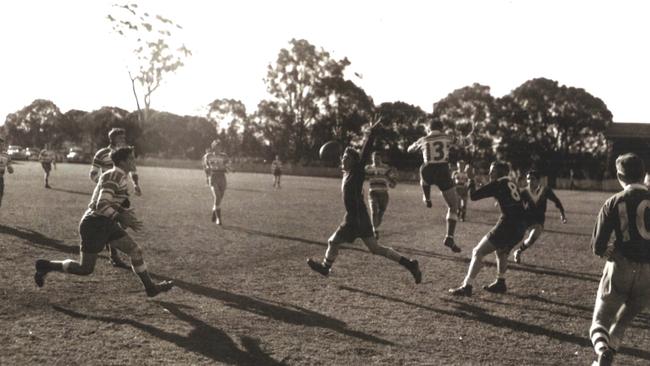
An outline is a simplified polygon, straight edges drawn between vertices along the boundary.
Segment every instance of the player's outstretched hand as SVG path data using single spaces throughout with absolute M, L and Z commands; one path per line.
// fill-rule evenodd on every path
M 138 220 L 135 215 L 133 210 L 125 210 L 119 213 L 117 217 L 118 222 L 125 228 L 130 228 L 134 230 L 134 231 L 138 231 L 142 229 L 143 225 L 142 221 Z

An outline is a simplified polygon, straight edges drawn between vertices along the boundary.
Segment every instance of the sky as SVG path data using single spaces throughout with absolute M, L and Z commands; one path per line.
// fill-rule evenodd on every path
M 249 113 L 254 111 L 259 101 L 270 98 L 263 81 L 268 65 L 274 63 L 280 50 L 288 47 L 291 38 L 304 39 L 328 52 L 336 59 L 348 58 L 351 64 L 346 75 L 369 94 L 376 103 L 401 101 L 418 106 L 431 113 L 433 104 L 456 89 L 476 83 L 490 86 L 493 97 L 506 95 L 527 80 L 543 77 L 558 81 L 562 85 L 583 88 L 606 103 L 616 122 L 650 122 L 650 23 L 647 19 L 650 2 L 625 0 L 608 1 L 504 0 L 393 1 L 337 0 L 138 1 L 131 0 L 150 13 L 163 15 L 184 27 L 176 36 L 194 52 L 183 68 L 169 76 L 152 97 L 152 108 L 182 115 L 204 115 L 208 103 L 221 97 L 244 101 Z M 104 106 L 115 106 L 131 111 L 136 108 L 127 71 L 133 66 L 132 45 L 112 32 L 107 15 L 118 1 L 92 0 L 20 0 L 0 3 L 0 125 L 7 115 L 21 109 L 36 99 L 50 99 L 64 112 L 73 109 L 91 111 Z

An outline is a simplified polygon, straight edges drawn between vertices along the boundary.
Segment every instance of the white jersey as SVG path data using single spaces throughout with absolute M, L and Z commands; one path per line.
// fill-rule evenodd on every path
M 423 159 L 425 164 L 430 163 L 438 164 L 443 163 L 447 164 L 449 160 L 449 152 L 451 147 L 455 145 L 469 145 L 469 138 L 465 137 L 458 137 L 440 132 L 442 131 L 434 130 L 427 135 L 419 139 L 409 147 L 409 150 L 416 149 L 422 152 Z

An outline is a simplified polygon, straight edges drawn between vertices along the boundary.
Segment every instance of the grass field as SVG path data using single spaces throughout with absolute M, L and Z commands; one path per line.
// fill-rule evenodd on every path
M 282 190 L 273 191 L 270 175 L 231 173 L 223 205 L 224 227 L 217 227 L 210 222 L 211 199 L 202 171 L 146 167 L 139 168 L 144 195 L 131 200 L 146 229 L 133 235 L 144 249 L 150 271 L 159 279 L 173 279 L 178 287 L 153 299 L 146 298 L 137 277 L 128 271 L 110 267 L 103 252 L 94 274 L 85 278 L 51 273 L 42 289 L 33 283 L 33 260 L 78 258 L 78 222 L 89 200 L 92 187 L 85 165 L 60 164 L 51 177 L 52 190 L 43 189 L 40 165 L 31 162 L 15 165 L 15 174 L 5 176 L 5 194 L 0 214 L 0 365 L 161 365 L 189 365 L 212 364 L 247 365 L 589 365 L 594 357 L 587 335 L 602 262 L 591 254 L 589 240 L 597 210 L 609 194 L 568 191 L 557 192 L 567 209 L 568 225 L 562 225 L 552 204 L 547 217 L 547 230 L 534 248 L 525 253 L 523 265 L 512 264 L 508 273 L 509 293 L 497 296 L 479 289 L 493 280 L 495 272 L 493 256 L 478 277 L 473 298 L 452 298 L 446 290 L 459 285 L 465 274 L 472 248 L 495 222 L 498 215 L 492 199 L 471 203 L 467 222 L 458 224 L 456 239 L 464 252 L 455 255 L 442 246 L 445 218 L 440 195 L 435 195 L 433 210 L 424 208 L 416 185 L 400 185 L 393 190 L 380 241 L 420 261 L 425 280 L 416 286 L 409 273 L 397 264 L 370 254 L 360 241 L 341 252 L 329 279 L 310 272 L 304 261 L 311 256 L 322 259 L 328 238 L 343 217 L 339 180 L 285 176 Z M 615 362 L 621 365 L 646 365 L 650 363 L 650 315 L 646 312 L 637 317 Z

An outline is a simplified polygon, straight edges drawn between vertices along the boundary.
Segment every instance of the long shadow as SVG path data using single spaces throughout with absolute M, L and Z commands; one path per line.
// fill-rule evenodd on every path
M 584 347 L 591 347 L 591 341 L 586 337 L 581 337 L 546 328 L 543 327 L 489 314 L 486 309 L 459 301 L 453 300 L 446 301 L 455 305 L 457 311 L 439 309 L 405 300 L 374 293 L 365 290 L 357 289 L 346 286 L 339 286 L 340 289 L 382 299 L 415 307 L 439 314 L 460 318 L 464 321 L 471 320 L 487 324 L 495 327 L 508 329 L 520 332 L 525 332 L 534 335 L 550 337 L 561 341 L 575 344 Z M 650 360 L 650 352 L 644 350 L 622 347 L 619 352 L 640 358 Z
M 508 271 L 517 271 L 561 277 L 593 282 L 599 282 L 600 276 L 595 274 L 583 272 L 570 271 L 535 265 L 519 265 L 512 263 L 508 263 Z M 471 258 L 446 255 L 428 251 L 427 251 L 404 247 L 394 247 L 399 251 L 406 254 L 416 255 L 461 263 L 465 263 L 469 264 Z M 496 267 L 495 263 L 484 261 L 484 267 Z
M 175 286 L 198 295 L 221 301 L 227 306 L 269 318 L 289 324 L 310 327 L 315 327 L 329 329 L 350 337 L 357 338 L 369 342 L 385 345 L 396 345 L 391 342 L 378 337 L 348 328 L 345 322 L 321 314 L 295 305 L 276 302 L 247 296 L 188 282 L 178 279 L 152 274 L 154 278 L 174 281 Z
M 121 325 L 128 325 L 145 332 L 160 339 L 174 344 L 188 351 L 200 354 L 215 361 L 236 365 L 283 365 L 284 363 L 275 360 L 261 350 L 259 340 L 245 336 L 240 338 L 244 350 L 240 349 L 231 337 L 223 331 L 210 325 L 191 315 L 181 310 L 182 305 L 166 302 L 157 303 L 179 319 L 195 327 L 187 335 L 183 335 L 166 331 L 159 328 L 130 319 L 96 315 L 83 314 L 73 310 L 53 305 L 53 309 L 71 317 L 84 320 L 92 320 Z
M 222 227 L 226 230 L 229 230 L 244 233 L 251 235 L 263 236 L 269 238 L 285 240 L 298 242 L 312 245 L 316 245 L 324 247 L 327 247 L 328 244 L 325 242 L 318 241 L 302 238 L 285 235 L 274 233 L 265 232 L 253 229 L 245 228 L 232 225 L 225 225 Z M 348 250 L 354 250 L 364 252 L 363 249 L 350 246 L 350 244 L 346 244 L 341 247 Z
M 79 245 L 66 245 L 60 240 L 51 238 L 33 230 L 27 228 L 17 227 L 11 227 L 0 224 L 0 234 L 5 234 L 14 236 L 27 241 L 36 246 L 41 246 L 53 249 L 70 254 L 79 254 Z
M 91 197 L 92 192 L 85 192 L 70 190 L 53 187 L 50 189 L 53 191 L 57 191 L 66 193 L 82 195 Z

